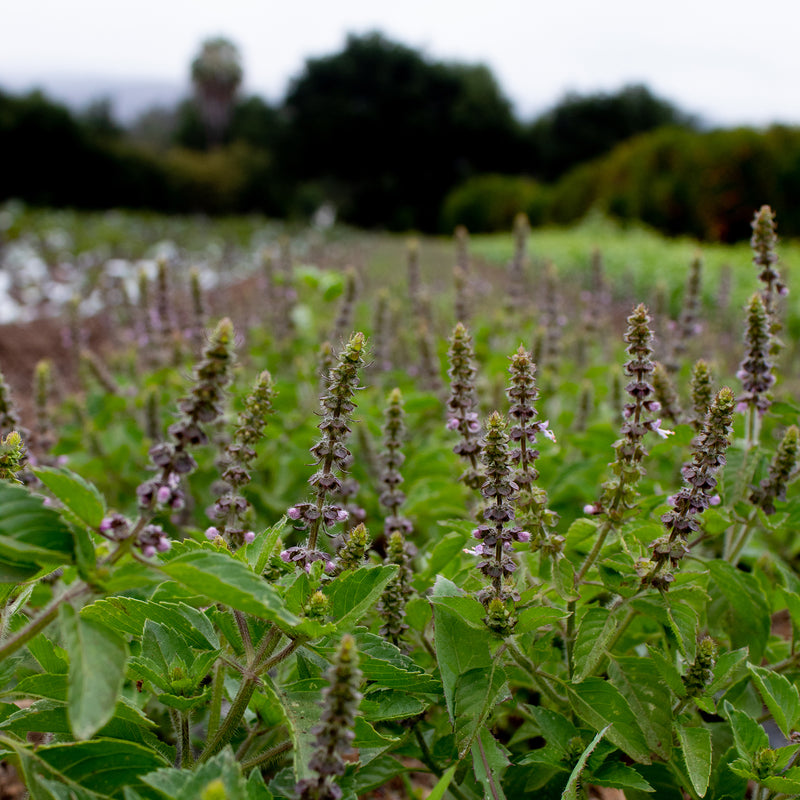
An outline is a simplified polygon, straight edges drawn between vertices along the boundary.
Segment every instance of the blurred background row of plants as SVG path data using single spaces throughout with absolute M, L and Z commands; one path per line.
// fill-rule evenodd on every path
M 15 198 L 33 205 L 95 209 L 114 207 L 168 212 L 222 214 L 257 212 L 276 217 L 307 219 L 323 208 L 322 221 L 336 217 L 354 226 L 450 233 L 458 223 L 475 232 L 507 231 L 517 211 L 525 211 L 533 224 L 570 224 L 594 208 L 621 220 L 639 220 L 670 235 L 685 234 L 709 241 L 733 242 L 747 236 L 752 210 L 767 200 L 779 210 L 782 235 L 800 236 L 800 129 L 789 127 L 713 129 L 637 84 L 610 94 L 570 95 L 532 122 L 519 119 L 491 71 L 483 65 L 437 62 L 378 33 L 350 37 L 341 52 L 308 60 L 279 103 L 241 94 L 243 71 L 237 46 L 222 37 L 205 41 L 190 68 L 194 94 L 174 107 L 153 108 L 125 127 L 115 120 L 110 100 L 99 100 L 78 113 L 36 92 L 19 97 L 0 90 L 0 151 L 5 155 L 0 200 Z

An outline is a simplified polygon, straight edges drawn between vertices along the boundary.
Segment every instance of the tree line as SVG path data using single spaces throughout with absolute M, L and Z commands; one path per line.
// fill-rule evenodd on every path
M 341 52 L 308 60 L 279 103 L 239 94 L 243 75 L 237 47 L 225 39 L 207 40 L 190 67 L 195 93 L 174 108 L 148 111 L 125 130 L 114 121 L 109 104 L 101 102 L 76 115 L 37 92 L 20 98 L 0 92 L 0 149 L 6 156 L 0 197 L 17 197 L 33 204 L 93 208 L 116 206 L 171 212 L 240 213 L 255 211 L 283 217 L 307 216 L 323 203 L 333 204 L 342 220 L 361 226 L 404 230 L 441 231 L 463 222 L 476 231 L 505 227 L 518 209 L 526 210 L 534 222 L 569 222 L 595 205 L 621 217 L 640 217 L 671 232 L 726 239 L 736 235 L 697 218 L 703 211 L 686 206 L 700 200 L 689 184 L 707 171 L 702 152 L 714 162 L 707 169 L 726 172 L 736 199 L 747 212 L 767 201 L 780 208 L 779 198 L 759 194 L 766 189 L 792 194 L 797 184 L 789 154 L 777 155 L 759 132 L 703 132 L 698 120 L 640 85 L 627 86 L 614 93 L 570 94 L 532 122 L 520 119 L 487 66 L 435 61 L 416 50 L 377 33 L 349 37 Z M 724 149 L 729 166 L 717 165 L 713 147 L 697 145 L 711 135 L 732 140 Z M 651 181 L 661 193 L 655 199 L 643 197 Z M 797 148 L 797 136 L 785 135 L 780 142 Z M 673 131 L 652 144 L 653 131 Z M 736 158 L 763 159 L 746 167 Z M 657 148 L 658 154 L 640 155 L 641 148 Z

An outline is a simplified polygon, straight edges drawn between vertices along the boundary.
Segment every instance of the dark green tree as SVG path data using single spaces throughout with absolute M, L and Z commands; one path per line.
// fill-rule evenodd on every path
M 518 126 L 509 103 L 486 66 L 452 65 L 430 61 L 417 51 L 375 33 L 349 37 L 342 52 L 307 61 L 303 72 L 292 82 L 283 108 L 287 123 L 280 150 L 280 161 L 291 174 L 321 187 L 328 198 L 336 202 L 344 219 L 361 225 L 430 229 L 437 225 L 442 199 L 451 187 L 477 172 L 514 170 L 519 137 Z
M 525 165 L 526 171 L 543 180 L 549 181 L 558 178 L 572 167 L 608 152 L 621 142 L 637 134 L 665 126 L 696 127 L 698 121 L 679 110 L 669 102 L 654 95 L 645 85 L 629 85 L 614 93 L 597 93 L 584 95 L 569 93 L 553 108 L 535 120 L 530 127 L 528 137 L 531 161 Z

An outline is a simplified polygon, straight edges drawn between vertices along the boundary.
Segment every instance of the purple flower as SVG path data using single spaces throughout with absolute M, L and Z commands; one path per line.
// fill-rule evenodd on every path
M 152 545 L 147 545 L 142 548 L 142 552 L 143 556 L 148 557 L 153 557 L 156 553 L 156 548 Z
M 347 511 L 343 509 L 338 509 L 336 517 L 337 521 L 342 522 L 346 521 L 350 517 Z
M 531 537 L 531 533 L 527 531 L 520 531 L 516 536 L 517 541 L 524 543 L 530 541 Z
M 256 535 L 254 531 L 246 531 L 243 536 L 245 543 L 251 543 L 255 540 Z
M 170 499 L 172 495 L 172 491 L 169 487 L 165 486 L 161 486 L 158 490 L 156 496 L 157 502 L 161 504 L 167 503 Z
M 171 544 L 170 540 L 165 537 L 161 537 L 156 544 L 156 548 L 158 552 L 168 552 L 171 548 Z
M 446 425 L 447 430 L 453 431 L 458 430 L 459 426 L 459 420 L 454 417 L 450 417 L 447 422 Z
M 291 561 L 291 555 L 292 555 L 289 550 L 285 550 L 280 553 L 280 559 L 286 563 L 290 563 Z
M 211 526 L 206 529 L 205 534 L 206 538 L 210 541 L 215 540 L 220 534 L 219 530 L 215 526 Z
M 293 520 L 298 520 L 302 516 L 302 512 L 298 508 L 293 506 L 288 509 L 286 513 L 289 518 Z

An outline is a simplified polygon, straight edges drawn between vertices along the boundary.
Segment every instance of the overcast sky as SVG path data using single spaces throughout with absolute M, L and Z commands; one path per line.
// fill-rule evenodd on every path
M 77 76 L 161 81 L 176 85 L 188 84 L 188 66 L 203 39 L 222 34 L 236 43 L 242 51 L 246 89 L 274 101 L 281 99 L 289 80 L 301 71 L 305 58 L 336 52 L 343 46 L 347 32 L 362 33 L 376 28 L 432 58 L 487 63 L 522 117 L 528 118 L 554 104 L 567 91 L 614 91 L 626 83 L 643 81 L 659 94 L 714 125 L 765 124 L 775 121 L 800 124 L 800 0 L 523 0 L 273 0 L 0 0 L 0 84 L 52 76 Z

